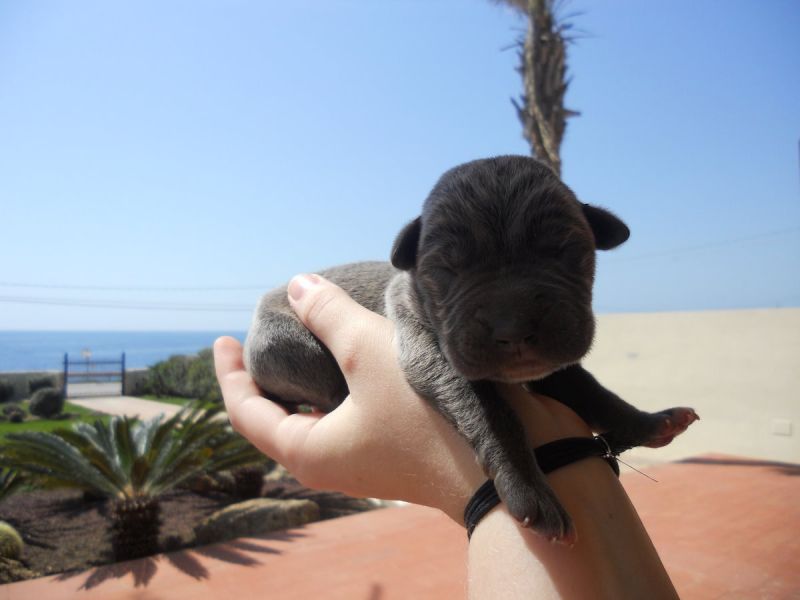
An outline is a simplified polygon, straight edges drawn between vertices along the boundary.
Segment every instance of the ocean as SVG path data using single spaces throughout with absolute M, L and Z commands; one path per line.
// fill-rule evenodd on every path
M 153 332 L 109 331 L 0 331 L 0 372 L 62 370 L 64 354 L 69 352 L 71 361 L 82 359 L 82 352 L 89 350 L 92 360 L 118 359 L 122 353 L 126 353 L 126 368 L 132 369 L 148 367 L 173 355 L 192 355 L 205 348 L 212 346 L 214 340 L 221 335 L 230 335 L 243 342 L 246 332 L 157 331 Z

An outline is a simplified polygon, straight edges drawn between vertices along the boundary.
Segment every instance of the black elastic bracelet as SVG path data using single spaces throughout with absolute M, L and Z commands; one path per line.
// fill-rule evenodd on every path
M 595 436 L 591 438 L 585 437 L 563 438 L 538 447 L 534 451 L 537 462 L 543 473 L 547 474 L 557 469 L 582 459 L 594 456 L 604 458 L 618 477 L 620 473 L 614 453 L 606 441 L 602 436 Z M 496 490 L 493 480 L 490 479 L 480 486 L 465 506 L 464 521 L 467 531 L 468 538 L 470 538 L 476 526 L 485 515 L 501 502 Z
M 620 473 L 615 454 L 602 436 L 589 437 L 579 437 L 559 439 L 539 447 L 534 450 L 537 462 L 543 473 L 547 474 L 559 468 L 587 457 L 603 457 L 618 477 Z
M 495 488 L 493 480 L 489 479 L 485 483 L 481 485 L 471 498 L 465 507 L 464 520 L 466 526 L 468 538 L 470 538 L 475 528 L 481 519 L 491 510 L 500 503 L 500 499 Z

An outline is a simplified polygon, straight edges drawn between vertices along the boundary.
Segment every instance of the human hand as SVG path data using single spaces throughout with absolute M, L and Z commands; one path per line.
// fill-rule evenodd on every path
M 473 450 L 444 418 L 413 391 L 407 383 L 396 359 L 393 322 L 358 305 L 341 289 L 317 275 L 295 277 L 289 285 L 290 302 L 301 321 L 331 350 L 347 381 L 350 395 L 330 414 L 291 414 L 262 396 L 242 364 L 242 347 L 234 338 L 222 337 L 214 345 L 216 369 L 232 426 L 266 454 L 285 466 L 299 481 L 308 487 L 341 491 L 350 495 L 398 499 L 440 508 L 458 523 L 462 523 L 464 505 L 486 477 L 476 460 Z M 546 398 L 535 398 L 518 386 L 501 386 L 501 392 L 519 413 L 535 446 L 558 438 L 590 434 L 585 424 L 565 406 Z

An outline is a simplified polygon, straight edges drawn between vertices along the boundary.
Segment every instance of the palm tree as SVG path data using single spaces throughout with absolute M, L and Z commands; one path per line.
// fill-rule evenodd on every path
M 160 496 L 199 475 L 263 462 L 264 456 L 230 428 L 226 420 L 217 419 L 220 409 L 187 407 L 166 421 L 162 415 L 143 423 L 124 417 L 113 417 L 108 424 L 98 420 L 92 424 L 82 423 L 52 432 L 25 432 L 8 435 L 0 450 L 0 465 L 27 473 L 39 484 L 48 487 L 71 487 L 109 499 L 110 505 L 112 549 L 116 560 L 125 560 L 157 553 L 160 528 Z
M 568 86 L 566 58 L 566 46 L 573 38 L 567 34 L 572 25 L 555 16 L 563 3 L 559 0 L 494 0 L 494 2 L 508 4 L 527 17 L 528 25 L 525 37 L 518 41 L 520 64 L 518 68 L 523 80 L 524 91 L 519 102 L 512 100 L 523 127 L 523 135 L 529 144 L 534 157 L 548 164 L 560 175 L 561 171 L 560 148 L 566 128 L 566 118 L 580 114 L 564 107 L 564 99 Z

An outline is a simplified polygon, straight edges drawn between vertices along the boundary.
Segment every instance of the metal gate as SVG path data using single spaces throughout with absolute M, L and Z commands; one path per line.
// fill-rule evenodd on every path
M 64 353 L 63 374 L 63 392 L 65 397 L 120 396 L 125 394 L 125 353 L 123 352 L 118 360 L 96 360 L 91 358 L 91 353 L 84 352 L 81 359 L 70 359 L 69 354 Z

